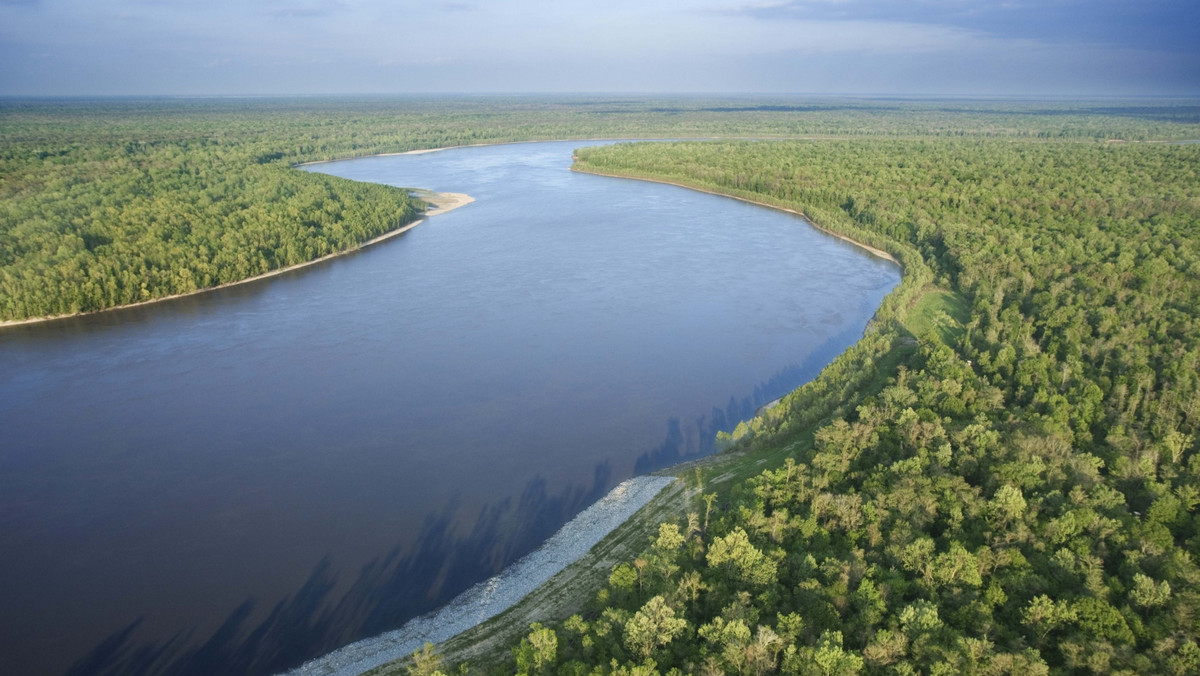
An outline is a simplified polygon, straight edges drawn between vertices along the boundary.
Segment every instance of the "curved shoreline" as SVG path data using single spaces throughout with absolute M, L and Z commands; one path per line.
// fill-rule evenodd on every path
M 580 518 L 612 497 L 612 493 L 589 507 L 539 548 L 490 580 L 480 583 L 433 613 L 413 620 L 399 629 L 354 643 L 315 659 L 287 673 L 291 676 L 310 676 L 329 674 L 344 676 L 361 673 L 399 659 L 404 659 L 425 640 L 441 643 L 487 623 L 509 608 L 520 603 L 555 575 L 579 560 L 600 540 L 635 524 L 637 511 L 656 497 L 669 481 L 648 495 L 617 519 L 598 522 L 593 517 L 586 526 L 588 538 L 597 537 L 570 560 L 531 564 L 525 560 L 538 555 Z M 245 279 L 193 291 L 90 312 L 0 322 L 0 328 L 98 314 L 166 301 L 257 281 L 341 256 L 401 234 L 424 222 L 426 217 L 442 214 L 474 201 L 469 195 L 458 193 L 422 193 L 434 208 L 426 211 L 423 217 L 348 249 Z M 570 171 L 601 176 L 666 184 L 724 197 L 797 215 L 814 228 L 852 244 L 875 256 L 903 267 L 891 254 L 818 225 L 801 211 L 676 181 L 595 171 L 571 165 Z M 461 148 L 548 142 L 554 141 L 514 141 L 464 145 L 307 162 L 293 165 L 299 167 L 371 157 L 423 154 Z M 494 592 L 494 583 L 502 578 L 509 584 L 493 612 L 481 610 L 472 612 L 468 606 Z M 717 461 L 722 454 L 716 454 L 663 469 L 660 473 L 668 473 L 703 462 Z M 565 139 L 561 141 L 619 141 L 624 139 Z M 442 613 L 459 613 L 453 622 Z M 632 481 L 651 477 L 636 477 L 620 485 L 614 492 Z M 492 601 L 484 600 L 477 605 L 489 605 Z
M 646 475 L 628 480 L 568 523 L 537 550 L 504 570 L 498 575 L 473 587 L 432 613 L 412 620 L 396 630 L 356 642 L 310 661 L 279 676 L 362 676 L 386 665 L 401 663 L 425 642 L 441 645 L 449 641 L 471 643 L 476 651 L 493 649 L 497 636 L 487 636 L 487 628 L 500 621 L 507 610 L 520 606 L 554 585 L 550 583 L 551 578 L 584 565 L 583 560 L 600 541 L 628 529 L 637 530 L 639 508 L 649 504 L 666 485 L 678 480 L 676 472 L 704 463 L 720 462 L 727 455 L 716 453 L 660 470 L 654 474 L 673 478 L 653 491 L 619 519 L 600 524 L 590 519 L 588 537 L 596 537 L 589 546 L 568 560 L 549 554 L 550 561 L 531 564 L 532 560 L 555 548 L 555 542 L 573 529 L 578 530 L 577 522 L 609 500 L 623 485 L 652 478 Z M 797 215 L 814 228 L 862 249 L 869 254 L 896 264 L 903 272 L 904 266 L 892 254 L 816 224 L 804 213 L 798 210 L 670 180 L 607 173 L 580 168 L 573 163 L 571 171 L 601 176 L 665 184 L 728 198 Z M 504 580 L 503 607 L 484 609 L 499 580 Z M 462 146 L 382 154 L 372 156 L 422 154 L 455 148 L 497 145 L 501 144 Z M 755 416 L 779 402 L 781 398 L 760 407 Z
M 404 233 L 424 222 L 427 218 L 446 213 L 474 201 L 474 197 L 461 193 L 431 193 L 423 194 L 427 203 L 435 208 L 426 210 L 420 218 L 347 249 L 243 279 L 182 293 L 90 311 L 13 320 L 0 321 L 0 330 L 8 327 L 35 324 L 112 312 L 169 301 L 259 281 L 352 253 Z
M 522 607 L 527 603 L 536 607 L 541 600 L 533 600 L 535 596 L 548 594 L 544 590 L 556 586 L 550 581 L 554 572 L 539 579 L 525 573 L 521 566 L 547 548 L 585 514 L 612 497 L 610 493 L 566 525 L 540 548 L 488 581 L 478 584 L 433 613 L 413 620 L 396 630 L 355 643 L 306 663 L 282 676 L 362 676 L 386 665 L 401 664 L 426 641 L 440 645 L 449 642 L 458 643 L 454 651 L 460 659 L 466 654 L 493 651 L 497 642 L 503 643 L 506 629 L 488 630 L 494 625 L 513 618 L 500 616 L 508 609 Z M 606 173 L 579 168 L 573 164 L 570 171 L 607 177 L 654 182 L 724 197 L 797 215 L 807 224 L 822 232 L 861 248 L 869 254 L 897 265 L 903 274 L 904 266 L 892 254 L 816 224 L 805 214 L 798 210 L 669 180 Z M 518 596 L 493 613 L 471 612 L 469 607 L 498 579 L 526 576 L 526 580 L 510 579 L 509 583 L 521 590 Z M 643 525 L 636 508 L 619 520 L 607 524 L 591 546 L 626 530 L 637 530 Z M 720 452 L 662 469 L 655 473 L 679 481 L 677 473 L 701 464 L 719 463 L 731 457 Z M 557 574 L 588 566 L 584 559 L 595 555 L 586 548 L 582 554 L 559 564 Z M 758 408 L 755 417 L 782 401 L 782 397 Z M 565 594 L 578 593 L 579 583 L 573 580 Z M 648 504 L 659 494 L 661 487 L 646 498 L 641 506 Z M 399 154 L 415 154 L 440 150 L 432 149 Z M 627 483 L 650 477 L 636 477 Z M 534 610 L 535 619 L 544 619 Z
M 743 202 L 793 214 L 801 217 L 807 223 L 817 230 L 854 245 L 881 259 L 887 260 L 903 268 L 903 264 L 887 251 L 882 250 L 820 225 L 815 222 L 803 212 L 798 210 L 723 192 L 690 184 L 664 179 L 632 175 L 626 175 L 599 171 L 588 168 L 581 168 L 573 164 L 570 170 L 580 173 L 622 179 L 642 181 L 670 185 L 712 195 L 734 199 Z
M 456 149 L 482 147 L 543 143 L 576 142 L 582 143 L 608 141 L 616 142 L 631 141 L 646 141 L 661 140 L 656 138 L 644 138 L 622 137 L 620 138 L 569 138 L 489 142 L 402 151 L 398 152 L 377 153 L 303 162 L 292 165 L 294 168 L 329 163 L 376 157 L 382 157 L 426 154 Z M 722 137 L 701 137 L 693 140 L 715 140 Z
M 810 225 L 820 231 L 859 247 L 875 256 L 889 261 L 903 268 L 903 264 L 890 253 L 849 237 L 818 224 L 806 214 L 798 210 L 681 182 L 658 178 L 602 172 L 588 168 L 581 168 L 574 162 L 569 169 L 574 172 L 623 179 L 644 181 L 675 186 L 713 195 L 730 198 L 747 203 L 774 209 L 800 216 Z M 585 142 L 611 141 L 615 143 L 626 141 L 651 141 L 655 140 L 672 141 L 680 139 L 599 138 L 587 138 L 583 139 L 562 139 L 519 141 L 509 141 L 460 145 L 386 153 L 378 153 L 366 155 L 305 162 L 292 165 L 298 167 L 376 157 L 416 155 L 466 148 L 537 143 L 550 143 L 574 141 Z M 692 140 L 718 140 L 726 137 L 700 137 Z

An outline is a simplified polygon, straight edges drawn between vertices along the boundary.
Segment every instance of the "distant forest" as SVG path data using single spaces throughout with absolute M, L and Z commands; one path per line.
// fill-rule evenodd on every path
M 809 137 L 962 136 L 1020 139 L 1153 140 L 1194 138 L 1200 107 L 1182 103 L 907 101 L 581 97 L 546 99 L 524 97 L 434 98 L 380 99 L 81 99 L 0 101 L 0 321 L 93 311 L 215 286 L 348 249 L 414 219 L 422 208 L 405 191 L 293 170 L 293 163 L 474 143 L 579 138 Z

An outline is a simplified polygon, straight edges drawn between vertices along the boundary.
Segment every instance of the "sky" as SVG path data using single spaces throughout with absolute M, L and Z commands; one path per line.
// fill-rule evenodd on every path
M 1200 96 L 1200 0 L 277 0 L 0 0 L 0 96 L 385 94 L 430 93 L 804 93 L 921 96 Z

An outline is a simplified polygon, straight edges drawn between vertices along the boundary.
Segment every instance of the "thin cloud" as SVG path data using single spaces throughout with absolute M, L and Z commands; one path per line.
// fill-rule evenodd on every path
M 335 13 L 346 11 L 348 8 L 346 4 L 337 0 L 321 0 L 317 2 L 291 4 L 271 10 L 268 15 L 278 19 L 309 18 L 323 18 Z
M 1130 45 L 1164 51 L 1196 51 L 1200 46 L 1196 26 L 1200 25 L 1200 3 L 1193 0 L 1020 0 L 993 2 L 975 0 L 788 0 L 777 2 L 734 4 L 719 11 L 732 15 L 746 16 L 768 21 L 884 21 L 955 27 L 1005 39 L 1032 39 L 1049 43 L 1082 43 L 1126 47 Z
M 1192 34 L 1200 1 L 1176 0 L 1136 3 L 1125 0 L 1015 0 L 1006 3 L 980 0 L 700 0 L 691 4 L 670 0 L 507 0 L 485 4 L 474 0 L 59 0 L 0 0 L 0 95 L 108 93 L 296 93 L 442 91 L 601 91 L 956 92 L 971 88 L 974 92 L 1200 93 L 1200 38 Z

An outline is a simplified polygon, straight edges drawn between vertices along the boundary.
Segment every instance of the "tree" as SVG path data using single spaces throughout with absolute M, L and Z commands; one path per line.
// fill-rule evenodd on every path
M 515 650 L 515 655 L 518 673 L 524 675 L 539 674 L 544 672 L 556 659 L 558 642 L 556 632 L 536 622 L 530 625 L 530 632 Z
M 1167 603 L 1171 594 L 1171 589 L 1169 584 L 1166 580 L 1156 584 L 1153 579 L 1145 575 L 1139 573 L 1134 575 L 1134 588 L 1130 593 L 1130 597 L 1133 602 L 1145 608 L 1151 608 L 1161 606 Z
M 677 524 L 671 523 L 662 523 L 659 527 L 659 533 L 653 544 L 653 548 L 662 555 L 672 555 L 683 545 L 685 538 L 680 532 Z
M 613 588 L 625 593 L 629 593 L 633 590 L 634 586 L 639 584 L 639 575 L 638 570 L 628 563 L 623 562 L 614 566 L 609 577 L 609 583 Z
M 669 643 L 687 627 L 687 621 L 681 618 L 676 618 L 674 610 L 668 606 L 662 596 L 654 596 L 629 619 L 625 626 L 625 643 L 628 648 L 646 660 L 654 650 Z
M 749 666 L 749 656 L 747 649 L 750 645 L 752 636 L 750 628 L 742 618 L 728 620 L 718 615 L 712 622 L 699 627 L 699 635 L 710 644 L 719 649 L 720 658 L 717 663 L 723 665 L 726 673 L 744 674 Z
M 835 631 L 825 631 L 821 636 L 816 647 L 790 648 L 784 660 L 783 671 L 787 674 L 796 674 L 806 676 L 852 676 L 861 672 L 864 667 L 863 657 L 844 649 L 842 633 Z
M 436 652 L 433 643 L 425 642 L 422 647 L 411 654 L 412 663 L 406 666 L 406 670 L 410 676 L 441 676 L 442 656 Z
M 703 582 L 701 574 L 697 571 L 688 571 L 681 579 L 678 586 L 678 591 L 680 595 L 691 603 L 693 612 L 695 612 L 696 604 L 701 592 L 708 589 L 707 584 Z
M 1052 630 L 1076 619 L 1076 613 L 1069 603 L 1064 601 L 1056 602 L 1043 594 L 1032 599 L 1023 612 L 1022 617 L 1023 623 L 1035 630 L 1038 641 L 1044 640 Z
M 712 507 L 717 497 L 716 493 L 703 494 L 702 498 L 706 506 L 702 531 L 702 536 L 707 537 L 709 526 L 710 516 L 712 511 Z
M 725 569 L 736 579 L 756 585 L 766 585 L 774 582 L 777 574 L 777 564 L 752 545 L 745 530 L 739 527 L 725 536 L 714 539 L 707 554 L 707 562 L 710 567 Z

